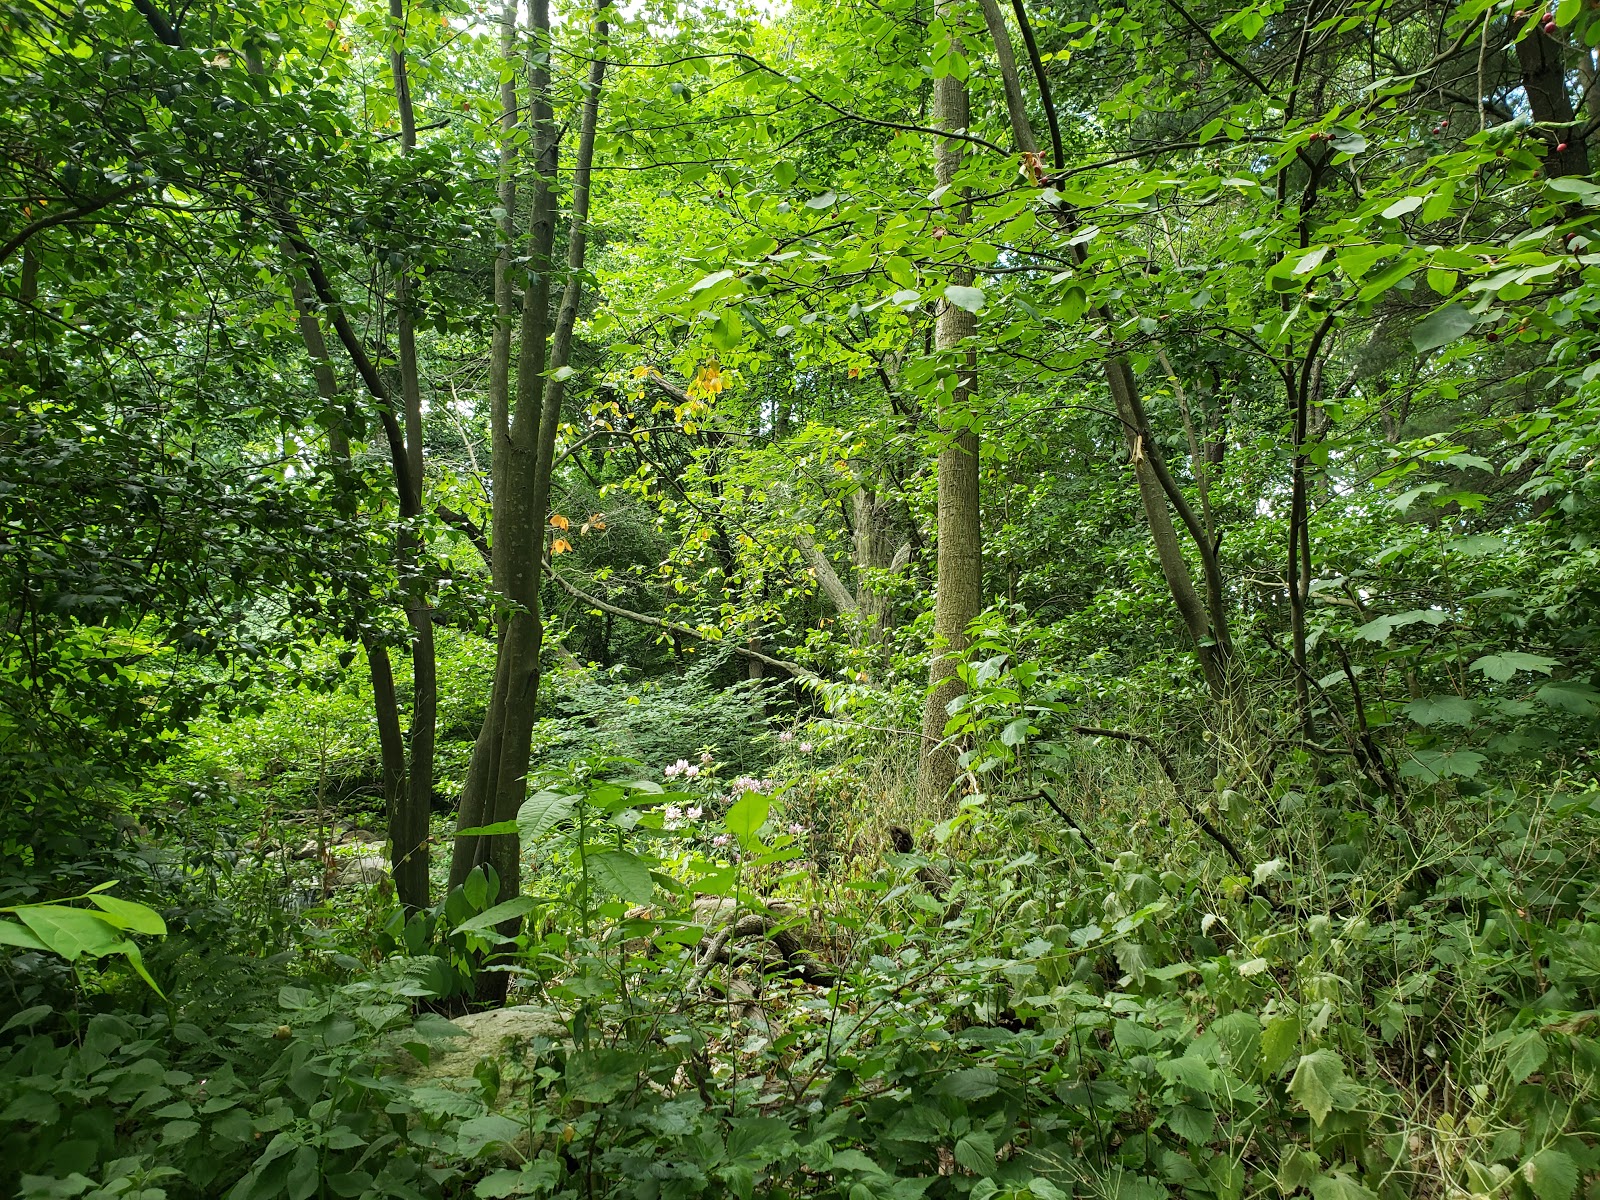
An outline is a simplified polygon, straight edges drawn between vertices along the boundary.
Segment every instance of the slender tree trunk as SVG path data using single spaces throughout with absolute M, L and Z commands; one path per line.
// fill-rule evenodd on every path
M 509 401 L 509 254 L 503 253 L 497 265 L 497 290 L 507 339 L 494 349 L 505 356 L 497 379 L 507 400 L 494 410 L 495 494 L 492 547 L 496 586 L 508 604 L 497 660 L 495 689 L 471 766 L 461 813 L 462 827 L 512 820 L 523 802 L 538 692 L 543 631 L 539 595 L 555 441 L 582 289 L 591 172 L 605 62 L 607 0 L 597 6 L 596 31 L 600 44 L 587 73 L 573 180 L 566 286 L 547 352 L 550 266 L 553 255 L 555 150 L 553 116 L 548 102 L 550 37 L 547 0 L 532 0 L 529 88 L 533 142 L 541 151 L 535 185 L 530 243 L 531 277 L 525 289 L 515 403 Z M 478 863 L 493 867 L 503 900 L 519 891 L 519 853 L 515 835 L 459 839 L 450 881 L 457 886 Z M 507 976 L 491 972 L 480 979 L 479 1000 L 504 999 Z M 502 95 L 507 131 L 516 110 L 514 91 Z M 514 27 L 514 7 L 508 5 L 507 29 Z M 508 58 L 513 52 L 509 33 L 505 45 Z
M 386 821 L 392 830 L 403 798 L 406 775 L 406 755 L 391 661 L 386 647 L 380 643 L 363 627 L 359 635 L 368 667 L 378 734 Z M 317 317 L 308 288 L 298 276 L 291 276 L 291 289 L 302 339 L 311 360 L 314 378 L 328 414 L 329 447 L 338 470 L 347 470 L 350 462 L 350 447 L 336 378 L 320 322 Z M 364 598 L 351 596 L 360 606 Z
M 1126 355 L 1114 352 L 1104 360 L 1105 375 L 1124 434 L 1146 518 L 1167 588 L 1190 636 L 1199 663 L 1213 693 L 1221 697 L 1229 692 L 1228 662 L 1232 652 L 1217 545 L 1189 505 L 1167 468 L 1151 432 L 1136 379 Z M 1020 153 L 1037 161 L 1039 147 L 1029 122 L 1010 35 L 997 0 L 979 0 L 994 44 L 1013 132 Z M 1178 514 L 1199 553 L 1210 603 L 1202 601 L 1173 522 L 1169 501 Z M 1035 59 L 1034 65 L 1054 136 L 1055 122 L 1040 63 Z M 1061 144 L 1052 136 L 1056 170 L 1063 168 Z M 1021 0 L 1014 0 L 1015 10 L 1026 34 L 1026 16 Z M 1082 245 L 1073 247 L 1074 257 L 1081 263 L 1086 255 Z M 1062 221 L 1071 221 L 1065 209 L 1058 209 Z
M 433 788 L 437 715 L 437 682 L 433 619 L 427 584 L 422 572 L 423 548 L 421 522 L 425 474 L 420 377 L 415 344 L 412 279 L 409 264 L 403 264 L 396 278 L 397 334 L 407 457 L 405 486 L 410 490 L 413 509 L 420 517 L 401 532 L 399 557 L 410 631 L 414 699 L 410 729 L 410 757 L 407 787 L 391 824 L 391 857 L 397 896 L 407 911 L 426 907 L 429 900 L 429 859 L 428 830 Z M 390 62 L 401 125 L 402 154 L 412 155 L 417 143 L 406 56 L 406 0 L 390 0 L 391 38 Z
M 936 317 L 935 346 L 940 354 L 957 362 L 952 381 L 937 409 L 941 437 L 947 440 L 937 461 L 937 561 L 933 643 L 924 713 L 918 779 L 918 798 L 927 806 L 941 806 L 956 781 L 959 769 L 957 748 L 943 741 L 950 703 L 964 692 L 957 670 L 968 645 L 967 626 L 982 608 L 982 535 L 980 514 L 978 437 L 970 425 L 969 409 L 976 385 L 976 315 L 945 300 Z M 933 126 L 946 131 L 965 131 L 971 120 L 966 82 L 948 74 L 933 83 Z M 953 139 L 937 139 L 935 149 L 935 177 L 940 188 L 953 187 L 962 165 L 964 143 Z M 938 12 L 954 29 L 958 6 L 954 0 L 939 0 Z M 954 270 L 950 284 L 969 287 L 973 278 L 969 269 Z
M 497 254 L 494 266 L 495 325 L 491 342 L 489 381 L 491 429 L 491 576 L 496 594 L 507 598 L 506 562 L 511 546 L 506 525 L 515 492 L 510 478 L 514 460 L 510 444 L 511 355 L 513 323 L 511 260 L 515 236 L 516 183 L 514 173 L 517 158 L 516 25 L 519 0 L 507 0 L 502 14 L 501 41 L 502 58 L 498 196 L 500 211 Z M 488 824 L 499 761 L 503 720 L 509 688 L 507 646 L 509 614 L 499 617 L 498 652 L 490 699 L 469 766 L 458 810 L 458 828 L 472 828 Z M 478 837 L 456 837 L 449 880 L 450 888 L 459 886 L 486 851 Z

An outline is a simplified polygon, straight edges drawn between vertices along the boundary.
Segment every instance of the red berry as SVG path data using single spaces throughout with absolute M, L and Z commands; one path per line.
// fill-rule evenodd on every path
M 1543 15 L 1541 19 L 1544 23 L 1555 23 L 1555 16 L 1553 11 L 1547 10 Z
M 1499 336 L 1496 332 L 1490 331 L 1485 336 L 1487 341 L 1491 342 L 1496 342 L 1499 340 Z
M 1548 36 L 1554 36 L 1558 29 L 1557 25 L 1552 21 L 1546 23 L 1543 27 L 1543 32 Z
M 1568 143 L 1563 141 L 1557 144 L 1556 149 L 1558 153 L 1565 153 L 1569 148 Z

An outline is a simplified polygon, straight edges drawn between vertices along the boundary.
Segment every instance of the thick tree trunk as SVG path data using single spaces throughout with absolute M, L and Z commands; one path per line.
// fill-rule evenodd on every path
M 918 779 L 919 800 L 930 807 L 942 805 L 958 777 L 958 751 L 943 739 L 949 704 L 965 690 L 956 671 L 967 648 L 967 627 L 982 607 L 982 536 L 980 514 L 978 437 L 969 424 L 969 408 L 976 382 L 976 315 L 945 300 L 936 317 L 935 345 L 941 355 L 955 359 L 954 376 L 937 413 L 942 436 L 948 439 L 937 460 L 937 559 L 933 646 L 923 720 Z M 966 82 L 949 75 L 933 81 L 933 125 L 945 131 L 965 131 L 970 119 Z M 935 176 L 940 188 L 950 188 L 957 178 L 963 159 L 963 143 L 953 139 L 938 139 L 935 151 Z M 957 6 L 953 0 L 940 0 L 937 11 L 953 25 Z M 952 273 L 951 285 L 971 286 L 972 272 L 961 268 Z
M 1543 161 L 1548 176 L 1588 175 L 1589 171 L 1587 145 L 1582 134 L 1582 124 L 1575 120 L 1574 107 L 1568 91 L 1564 55 L 1566 30 L 1560 28 L 1553 37 L 1536 28 L 1514 44 L 1525 91 L 1534 123 L 1546 127 L 1547 151 Z M 1555 148 L 1562 143 L 1567 147 L 1564 151 Z

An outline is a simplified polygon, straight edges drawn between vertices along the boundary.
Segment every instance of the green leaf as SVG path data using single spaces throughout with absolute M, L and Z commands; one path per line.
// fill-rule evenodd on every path
M 48 952 L 50 948 L 26 927 L 16 922 L 0 918 L 0 945 L 10 945 L 25 949 Z
M 456 837 L 479 836 L 495 836 L 519 832 L 516 820 L 512 819 L 492 824 L 467 828 L 457 829 L 452 836 Z
M 1546 684 L 1537 691 L 1536 697 L 1540 702 L 1550 707 L 1580 716 L 1590 716 L 1600 709 L 1600 692 L 1588 684 L 1577 680 L 1568 680 Z
M 996 1168 L 995 1156 L 996 1152 L 994 1136 L 986 1131 L 973 1131 L 959 1139 L 954 1148 L 954 1157 L 958 1165 L 976 1174 L 986 1176 L 993 1174 Z
M 1547 1148 L 1534 1155 L 1523 1167 L 1523 1177 L 1539 1200 L 1570 1200 L 1577 1186 L 1578 1172 L 1575 1162 L 1568 1153 L 1551 1148 Z
M 999 1088 L 999 1074 L 991 1067 L 974 1067 L 956 1071 L 939 1080 L 935 1090 L 944 1095 L 966 1100 L 980 1099 L 994 1094 Z
M 453 930 L 452 934 L 475 933 L 491 930 L 502 923 L 525 915 L 537 907 L 539 902 L 530 896 L 518 896 L 494 906 L 462 923 Z
M 648 903 L 654 895 L 654 885 L 647 865 L 634 854 L 620 850 L 605 850 L 585 855 L 588 868 L 594 878 L 609 892 L 636 903 Z
M 1279 1075 L 1298 1045 L 1301 1032 L 1301 1024 L 1297 1014 L 1280 1014 L 1267 1022 L 1262 1034 L 1260 1048 L 1263 1077 L 1269 1079 Z
M 1420 725 L 1429 726 L 1437 724 L 1467 726 L 1476 718 L 1478 710 L 1475 704 L 1460 697 L 1440 695 L 1416 700 L 1407 704 L 1404 710 L 1411 719 Z
M 1543 1065 L 1548 1055 L 1548 1049 L 1540 1031 L 1536 1029 L 1528 1029 L 1515 1037 L 1507 1046 L 1505 1067 L 1513 1082 L 1519 1084 L 1525 1081 Z
M 1452 304 L 1432 314 L 1416 324 L 1411 331 L 1412 342 L 1418 352 L 1427 352 L 1444 346 L 1456 340 L 1474 328 L 1477 320 L 1464 306 Z
M 1332 1173 L 1319 1175 L 1310 1182 L 1310 1189 L 1314 1200 L 1377 1200 L 1376 1193 L 1367 1188 L 1344 1170 L 1337 1170 Z
M 1413 195 L 1400 198 L 1392 203 L 1382 210 L 1381 216 L 1386 219 L 1397 219 L 1414 211 L 1422 206 L 1426 197 Z
M 729 810 L 724 819 L 724 827 L 742 841 L 752 839 L 766 821 L 770 812 L 770 798 L 760 793 L 751 791 L 744 794 Z
M 944 296 L 951 304 L 968 312 L 977 313 L 983 308 L 986 298 L 984 292 L 978 288 L 950 284 L 945 287 Z
M 830 207 L 839 199 L 834 191 L 828 191 L 804 201 L 806 208 L 820 211 Z
M 1335 1106 L 1337 1093 L 1344 1080 L 1344 1065 L 1336 1052 L 1323 1048 L 1301 1056 L 1288 1086 L 1289 1094 L 1307 1111 L 1319 1127 Z
M 163 936 L 168 932 L 164 921 L 158 913 L 144 905 L 103 894 L 93 894 L 88 899 L 106 913 L 111 923 L 131 932 L 159 936 Z
M 1026 741 L 1030 725 L 1030 719 L 1026 717 L 1020 717 L 1009 722 L 1002 730 L 1000 737 L 1002 744 L 1013 747 L 1022 744 Z
M 1536 672 L 1549 675 L 1556 664 L 1556 660 L 1550 657 L 1520 652 L 1505 652 L 1500 654 L 1482 656 L 1471 663 L 1470 669 L 1479 671 L 1492 679 L 1504 682 L 1509 680 L 1520 671 Z
M 546 790 L 537 793 L 524 802 L 519 809 L 516 824 L 524 852 L 535 846 L 572 814 L 580 798 L 575 795 Z
M 99 957 L 119 952 L 124 944 L 120 931 L 97 914 L 86 910 L 54 905 L 42 905 L 19 909 L 16 914 L 50 950 L 69 961 L 73 961 L 82 956 Z
M 1482 754 L 1467 750 L 1419 750 L 1412 751 L 1410 758 L 1400 766 L 1400 773 L 1403 777 L 1418 779 L 1427 783 L 1434 783 L 1447 778 L 1474 778 L 1478 774 L 1486 760 Z

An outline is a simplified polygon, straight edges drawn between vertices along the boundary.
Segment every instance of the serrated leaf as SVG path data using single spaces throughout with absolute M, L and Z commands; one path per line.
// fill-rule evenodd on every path
M 1547 1148 L 1534 1155 L 1523 1167 L 1524 1179 L 1539 1200 L 1570 1200 L 1577 1186 L 1578 1174 L 1576 1163 L 1570 1155 L 1563 1151 Z
M 1508 1073 L 1515 1084 L 1524 1082 L 1543 1065 L 1548 1056 L 1548 1048 L 1539 1029 L 1528 1029 L 1517 1035 L 1507 1046 L 1505 1064 Z
M 1430 315 L 1419 322 L 1412 328 L 1410 336 L 1414 346 L 1419 353 L 1427 352 L 1444 346 L 1458 339 L 1473 329 L 1477 320 L 1464 306 L 1452 304 Z
M 1472 702 L 1457 696 L 1441 696 L 1428 697 L 1412 701 L 1403 709 L 1412 720 L 1423 726 L 1441 725 L 1470 725 L 1477 716 L 1477 706 Z
M 1337 1092 L 1344 1081 L 1344 1065 L 1336 1052 L 1323 1048 L 1301 1056 L 1288 1086 L 1289 1093 L 1312 1118 L 1316 1125 L 1321 1126 L 1335 1106 Z
M 608 892 L 637 903 L 648 903 L 653 897 L 654 885 L 647 865 L 634 854 L 620 850 L 605 850 L 586 855 L 586 862 L 592 877 Z
M 1301 1032 L 1301 1024 L 1297 1014 L 1281 1014 L 1269 1020 L 1262 1033 L 1260 1047 L 1262 1072 L 1264 1077 L 1270 1079 L 1279 1075 L 1298 1045 Z
M 1503 682 L 1512 679 L 1515 674 L 1522 671 L 1536 672 L 1549 675 L 1556 664 L 1556 660 L 1550 657 L 1520 652 L 1509 651 L 1499 654 L 1482 656 L 1471 663 L 1470 669 L 1481 672 L 1490 678 Z
M 986 1131 L 972 1131 L 957 1141 L 953 1152 L 956 1162 L 965 1169 L 977 1174 L 985 1176 L 992 1174 L 996 1168 L 995 1154 L 996 1150 L 994 1136 Z
M 1483 755 L 1473 751 L 1456 749 L 1452 750 L 1414 750 L 1409 759 L 1400 766 L 1400 775 L 1432 783 L 1448 778 L 1474 778 L 1478 774 L 1486 760 Z
M 939 1081 L 936 1090 L 942 1094 L 968 1100 L 984 1098 L 995 1093 L 999 1087 L 999 1075 L 994 1069 L 987 1067 L 975 1067 L 955 1071 Z
M 1351 1175 L 1341 1169 L 1331 1173 L 1319 1175 L 1310 1182 L 1309 1186 L 1314 1200 L 1377 1200 L 1376 1193 L 1367 1188 Z

